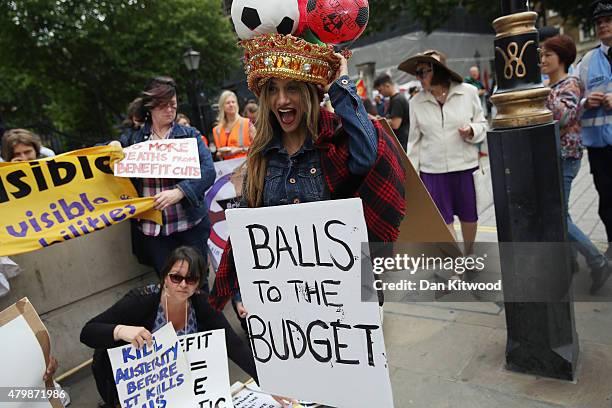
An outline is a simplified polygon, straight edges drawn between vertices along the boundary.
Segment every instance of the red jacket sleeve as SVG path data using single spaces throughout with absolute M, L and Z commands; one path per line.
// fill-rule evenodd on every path
M 228 301 L 239 289 L 231 242 L 229 237 L 226 246 L 222 255 L 215 279 L 214 284 L 209 297 L 209 304 L 216 310 L 222 310 Z

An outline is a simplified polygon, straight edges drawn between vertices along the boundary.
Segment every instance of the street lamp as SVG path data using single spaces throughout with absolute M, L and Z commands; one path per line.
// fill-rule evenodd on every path
M 183 60 L 187 69 L 191 73 L 191 78 L 188 95 L 189 100 L 192 110 L 192 114 L 191 116 L 193 125 L 203 134 L 207 136 L 208 128 L 203 112 L 200 101 L 201 99 L 205 99 L 204 93 L 200 90 L 201 84 L 197 77 L 197 71 L 199 67 L 200 59 L 200 53 L 190 47 L 183 55 Z
M 190 47 L 183 55 L 183 59 L 186 67 L 187 67 L 188 71 L 193 72 L 197 71 L 199 67 L 200 57 L 200 53 L 194 50 Z

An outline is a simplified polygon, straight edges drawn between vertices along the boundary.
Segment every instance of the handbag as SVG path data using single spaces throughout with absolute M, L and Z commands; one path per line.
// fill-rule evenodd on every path
M 481 156 L 479 151 L 479 168 L 473 172 L 473 178 L 475 190 L 477 213 L 479 216 L 493 204 L 493 199 L 492 184 L 489 166 L 484 164 L 484 161 Z

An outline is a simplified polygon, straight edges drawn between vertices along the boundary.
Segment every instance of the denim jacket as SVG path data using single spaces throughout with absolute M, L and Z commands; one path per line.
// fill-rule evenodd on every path
M 201 175 L 201 179 L 193 179 L 177 180 L 177 185 L 185 195 L 182 204 L 187 214 L 187 218 L 193 222 L 200 219 L 208 221 L 208 209 L 205 203 L 205 193 L 214 182 L 216 175 L 211 155 L 209 151 L 202 141 L 199 133 L 197 129 L 183 126 L 173 123 L 169 139 L 196 138 L 199 155 Z M 119 141 L 124 148 L 134 144 L 149 140 L 151 137 L 151 123 L 147 121 L 142 128 L 135 132 L 128 132 L 121 135 Z M 142 180 L 133 177 L 132 181 L 140 195 L 142 195 Z
M 263 202 L 264 206 L 270 206 L 326 200 L 332 198 L 324 179 L 320 159 L 320 155 L 312 139 L 308 138 L 299 150 L 290 157 L 282 145 L 280 131 L 265 148 L 264 153 L 268 159 L 268 164 L 264 187 Z M 350 155 L 348 166 L 351 173 L 358 175 L 364 175 L 370 170 L 376 159 L 377 151 L 377 135 L 353 83 L 346 75 L 337 79 L 331 86 L 329 91 L 330 99 L 337 115 L 341 118 L 344 130 L 350 135 L 349 144 Z

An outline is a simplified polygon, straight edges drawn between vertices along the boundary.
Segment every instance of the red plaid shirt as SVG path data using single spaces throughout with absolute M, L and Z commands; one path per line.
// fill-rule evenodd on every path
M 405 173 L 400 160 L 400 153 L 396 148 L 390 136 L 385 133 L 379 123 L 373 121 L 378 137 L 377 160 L 366 176 L 355 176 L 350 173 L 347 165 L 349 154 L 348 136 L 342 128 L 340 119 L 336 115 L 321 109 L 319 124 L 319 136 L 314 146 L 321 151 L 321 162 L 325 179 L 333 199 L 361 197 L 370 242 L 395 242 L 399 235 L 399 226 L 405 214 L 404 182 Z M 216 276 L 215 282 L 209 300 L 212 307 L 220 311 L 234 293 L 239 291 L 231 243 L 228 239 Z

